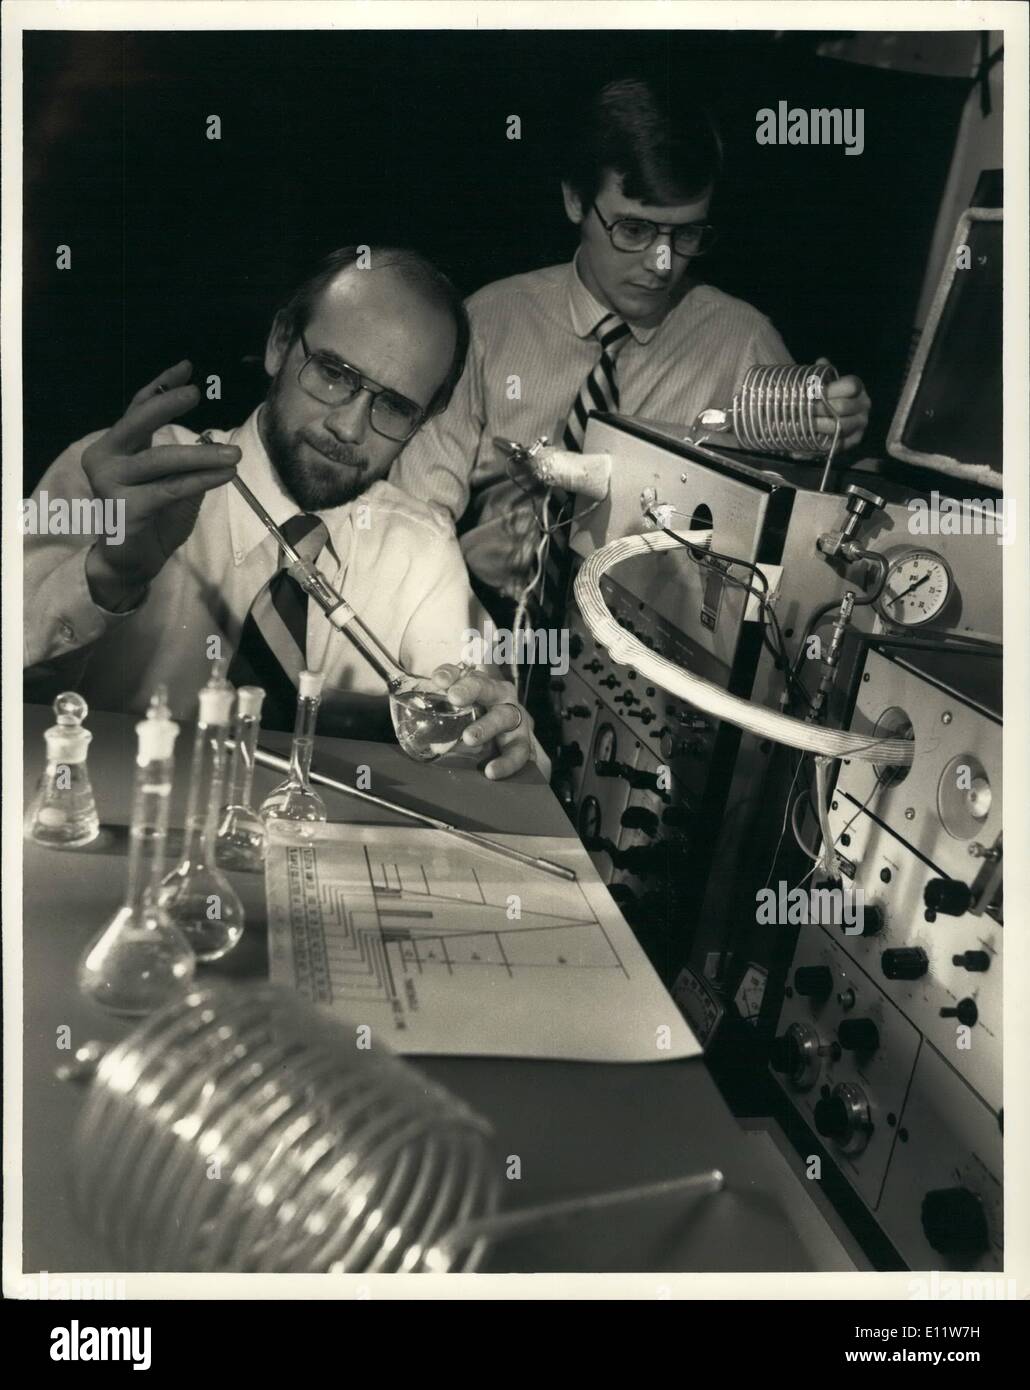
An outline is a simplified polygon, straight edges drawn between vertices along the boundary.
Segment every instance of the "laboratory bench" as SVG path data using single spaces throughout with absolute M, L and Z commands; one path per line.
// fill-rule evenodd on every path
M 414 1056 L 408 1063 L 458 1096 L 492 1124 L 499 1156 L 519 1155 L 521 1176 L 503 1184 L 503 1210 L 644 1184 L 717 1168 L 726 1176 L 723 1191 L 705 1197 L 661 1201 L 573 1221 L 559 1231 L 499 1246 L 484 1268 L 495 1271 L 804 1271 L 855 1268 L 853 1248 L 770 1134 L 741 1127 L 720 1095 L 702 1058 L 641 1064 L 607 1064 L 498 1058 Z M 133 717 L 95 711 L 86 722 L 94 735 L 88 763 L 102 827 L 98 839 L 81 849 L 50 850 L 25 839 L 23 890 L 23 1219 L 23 1272 L 110 1272 L 118 1267 L 72 1211 L 68 1178 L 74 1123 L 84 1099 L 80 1088 L 54 1075 L 71 1054 L 58 1043 L 116 1042 L 133 1024 L 104 1014 L 76 991 L 75 970 L 85 946 L 117 908 L 124 888 L 135 740 Z M 569 838 L 574 829 L 538 770 L 531 766 L 506 782 L 490 782 L 477 769 L 472 751 L 429 765 L 409 761 L 395 745 L 318 738 L 313 766 L 353 784 L 356 765 L 370 766 L 374 791 L 478 831 Z M 263 875 L 230 874 L 244 904 L 248 923 L 241 943 L 220 962 L 198 968 L 198 979 L 265 980 L 268 966 Z M 43 730 L 54 720 L 49 706 L 24 707 L 26 813 L 44 766 Z M 331 821 L 409 823 L 323 788 Z M 193 734 L 187 725 L 178 740 L 172 824 L 181 827 Z M 281 776 L 258 766 L 253 796 L 257 805 Z M 265 733 L 262 744 L 285 753 L 289 737 Z

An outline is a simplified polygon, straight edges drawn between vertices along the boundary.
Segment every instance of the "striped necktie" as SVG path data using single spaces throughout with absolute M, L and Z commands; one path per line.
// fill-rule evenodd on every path
M 308 595 L 284 566 L 285 557 L 280 553 L 280 567 L 254 598 L 243 626 L 238 646 L 227 675 L 234 685 L 258 685 L 266 690 L 266 698 L 262 713 L 262 724 L 264 728 L 293 730 L 299 672 L 306 667 L 306 648 Z M 327 527 L 318 516 L 301 513 L 287 520 L 281 528 L 287 540 L 306 559 L 315 562 L 328 537 Z
M 619 393 L 615 370 L 616 357 L 630 332 L 630 327 L 616 314 L 609 312 L 592 331 L 602 347 L 600 358 L 583 383 L 565 424 L 562 440 L 564 449 L 580 452 L 582 448 L 589 411 L 609 412 L 618 409 Z
M 592 332 L 601 344 L 601 355 L 583 383 L 571 408 L 563 430 L 562 445 L 567 450 L 581 453 L 589 412 L 594 411 L 615 411 L 619 405 L 619 392 L 615 370 L 616 358 L 630 333 L 630 328 L 617 314 L 609 313 L 598 324 Z M 547 507 L 547 523 L 551 533 L 545 565 L 539 620 L 542 626 L 557 626 L 561 617 L 569 567 L 569 531 L 574 508 L 574 497 L 557 488 L 552 494 Z

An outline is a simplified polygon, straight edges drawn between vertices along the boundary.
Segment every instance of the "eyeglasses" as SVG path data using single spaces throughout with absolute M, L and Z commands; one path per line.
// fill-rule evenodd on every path
M 592 207 L 602 225 L 607 232 L 614 248 L 622 252 L 640 252 L 651 246 L 659 235 L 670 234 L 673 253 L 683 257 L 702 255 L 710 249 L 716 237 L 716 229 L 712 224 L 704 223 L 658 224 L 642 218 L 620 218 L 610 223 L 606 221 L 595 202 Z
M 396 392 L 373 381 L 335 355 L 322 352 L 311 352 L 302 333 L 299 338 L 306 358 L 297 376 L 298 383 L 312 397 L 329 406 L 341 406 L 351 401 L 362 391 L 368 391 L 371 397 L 370 424 L 376 432 L 396 442 L 405 442 L 415 433 L 425 419 L 425 411 L 414 402 Z

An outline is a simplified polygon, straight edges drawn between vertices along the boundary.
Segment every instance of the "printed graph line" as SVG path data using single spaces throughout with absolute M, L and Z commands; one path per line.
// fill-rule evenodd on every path
M 294 957 L 322 998 L 387 1004 L 397 1016 L 404 1006 L 400 976 L 457 976 L 463 970 L 502 972 L 513 983 L 526 973 L 558 969 L 565 971 L 618 971 L 628 980 L 630 975 L 606 928 L 594 914 L 581 885 L 577 884 L 584 917 L 532 909 L 509 925 L 443 925 L 437 918 L 458 910 L 464 916 L 478 912 L 507 918 L 508 895 L 494 903 L 474 866 L 464 866 L 477 892 L 465 896 L 435 891 L 430 866 L 422 860 L 373 861 L 364 843 L 360 855 L 364 869 L 322 884 L 316 856 L 303 855 L 303 874 L 291 887 L 291 916 Z

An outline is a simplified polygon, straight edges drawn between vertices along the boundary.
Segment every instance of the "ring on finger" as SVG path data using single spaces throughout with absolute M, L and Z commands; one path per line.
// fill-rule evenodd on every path
M 523 713 L 521 707 L 517 704 L 513 702 L 506 702 L 509 708 L 513 709 L 517 716 L 517 721 L 508 732 L 514 732 L 522 726 L 523 720 Z

